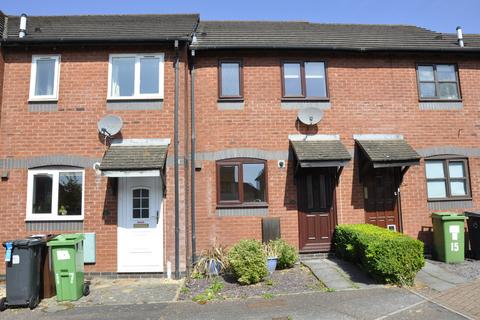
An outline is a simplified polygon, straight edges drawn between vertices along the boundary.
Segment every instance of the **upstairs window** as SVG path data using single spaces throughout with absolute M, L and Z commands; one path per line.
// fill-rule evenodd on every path
M 242 70 L 243 70 L 241 61 L 221 60 L 219 63 L 219 99 L 242 99 L 243 97 Z
M 283 98 L 315 99 L 324 100 L 328 99 L 327 90 L 326 79 L 325 62 L 313 61 L 298 62 L 294 61 L 295 62 L 284 62 L 282 65 L 282 82 Z
M 109 88 L 108 99 L 163 99 L 164 54 L 148 54 L 142 55 L 122 54 L 120 55 L 111 55 L 109 66 Z
M 251 206 L 262 205 L 266 205 L 267 201 L 267 195 L 266 162 L 262 160 L 252 159 L 230 159 L 217 162 L 217 199 L 218 205 L 240 205 Z
M 59 67 L 60 56 L 56 55 L 34 55 L 32 58 L 31 77 L 30 84 L 30 100 L 58 100 Z
M 421 100 L 461 100 L 458 76 L 456 65 L 452 64 L 425 64 L 417 66 L 419 95 Z
M 84 177 L 84 170 L 72 169 L 66 169 L 41 169 L 29 170 L 28 175 L 27 206 L 27 220 L 83 220 Z
M 428 200 L 450 200 L 470 198 L 469 178 L 467 160 L 465 159 L 454 159 L 425 160 L 427 186 Z

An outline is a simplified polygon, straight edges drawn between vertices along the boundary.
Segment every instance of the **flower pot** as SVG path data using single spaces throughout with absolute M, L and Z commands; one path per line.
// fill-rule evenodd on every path
M 220 274 L 221 269 L 221 265 L 218 261 L 212 260 L 209 261 L 208 271 L 209 275 L 214 275 L 216 276 Z
M 276 257 L 268 257 L 267 260 L 267 267 L 270 274 L 271 274 L 275 271 L 277 264 L 278 258 Z

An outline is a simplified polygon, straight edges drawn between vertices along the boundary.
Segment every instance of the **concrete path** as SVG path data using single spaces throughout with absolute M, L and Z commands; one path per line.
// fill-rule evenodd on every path
M 382 287 L 382 285 L 378 284 L 372 279 L 362 270 L 353 264 L 336 258 L 327 258 L 323 259 L 308 259 L 302 260 L 302 263 L 306 265 L 313 272 L 315 276 L 329 288 L 336 291 L 341 290 L 363 289 L 377 287 Z
M 216 319 L 289 320 L 308 319 L 344 319 L 348 320 L 373 319 L 396 319 L 449 320 L 466 319 L 460 315 L 427 301 L 405 289 L 395 288 L 374 288 L 370 290 L 350 290 L 335 292 L 324 292 L 279 296 L 268 300 L 260 298 L 253 299 L 215 302 L 202 305 L 191 302 L 163 303 L 135 305 L 78 307 L 70 310 L 65 310 L 54 313 L 45 313 L 39 310 L 14 314 L 8 311 L 0 316 L 4 319 L 16 319 L 20 320 L 39 319 L 78 319 L 110 319 L 114 320 L 149 319 L 193 319 L 197 320 Z
M 417 275 L 415 281 L 416 285 L 421 287 L 422 286 L 427 287 L 436 291 L 441 292 L 455 287 L 461 284 L 467 283 L 468 279 L 462 277 L 456 274 L 446 270 L 437 265 L 430 262 L 426 260 L 425 266 Z

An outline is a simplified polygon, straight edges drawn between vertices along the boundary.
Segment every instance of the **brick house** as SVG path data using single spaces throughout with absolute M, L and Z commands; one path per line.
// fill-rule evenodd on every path
M 431 211 L 479 208 L 480 148 L 477 143 L 480 65 L 480 37 L 466 34 L 462 48 L 453 34 L 443 34 L 411 26 L 313 24 L 304 22 L 200 22 L 197 15 L 109 15 L 105 16 L 26 17 L 26 35 L 20 38 L 20 17 L 4 16 L 0 19 L 2 33 L 0 69 L 1 83 L 0 144 L 0 242 L 34 233 L 85 232 L 96 237 L 87 244 L 96 248 L 96 258 L 88 261 L 87 272 L 165 272 L 171 267 L 182 272 L 202 250 L 214 244 L 230 245 L 242 238 L 267 238 L 279 235 L 303 252 L 331 251 L 332 232 L 336 224 L 368 222 L 408 234 L 431 243 Z

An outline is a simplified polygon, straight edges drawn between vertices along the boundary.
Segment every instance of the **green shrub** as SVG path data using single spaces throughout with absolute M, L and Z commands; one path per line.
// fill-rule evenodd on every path
M 232 271 L 240 284 L 250 284 L 257 283 L 263 280 L 263 278 L 267 276 L 268 272 L 267 267 L 267 259 L 262 244 L 256 240 L 241 240 L 231 248 L 228 254 L 228 260 Z
M 276 248 L 278 258 L 277 265 L 277 269 L 282 269 L 291 268 L 296 263 L 298 259 L 298 255 L 296 249 L 290 245 L 282 239 L 273 240 L 269 243 Z
M 357 225 L 340 225 L 336 227 L 334 240 L 337 256 L 343 259 L 358 263 L 363 266 L 368 273 L 375 279 L 382 282 L 399 285 L 412 285 L 416 274 L 424 266 L 423 247 L 423 243 L 403 234 L 368 224 L 359 224 Z

